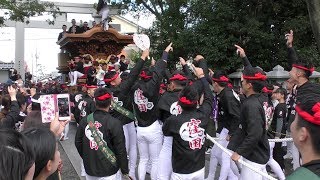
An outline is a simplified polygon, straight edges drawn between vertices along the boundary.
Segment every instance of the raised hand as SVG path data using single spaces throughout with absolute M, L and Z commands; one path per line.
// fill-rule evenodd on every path
M 293 46 L 293 30 L 290 30 L 290 33 L 287 33 L 285 36 L 287 40 L 286 44 L 288 48 L 294 47 Z
M 213 70 L 209 68 L 208 71 L 209 69 L 209 76 L 213 76 L 214 75 L 214 71 Z
M 141 57 L 141 59 L 145 61 L 148 56 L 149 58 L 149 52 L 150 54 L 149 49 L 147 49 L 143 51 Z
M 198 68 L 193 65 L 192 64 L 194 71 L 195 75 L 200 79 L 200 78 L 204 77 L 204 72 L 202 68 Z
M 51 121 L 50 126 L 50 130 L 54 133 L 56 137 L 60 137 L 62 132 L 63 132 L 66 125 L 70 122 L 69 120 L 65 121 L 60 121 L 59 118 L 59 114 L 58 111 L 55 115 L 55 117 L 53 121 Z
M 187 64 L 184 58 L 180 57 L 179 58 L 180 64 L 183 66 Z
M 33 97 L 36 93 L 36 87 L 35 89 L 34 87 L 30 89 L 30 96 Z
M 155 66 L 156 62 L 156 61 L 152 56 L 151 65 L 151 66 Z
M 242 48 L 238 45 L 234 45 L 237 49 L 236 53 L 237 51 L 237 55 L 238 55 L 242 58 L 246 57 L 246 55 L 244 49 Z
M 166 52 L 173 51 L 172 44 L 171 42 L 166 48 L 165 50 Z
M 8 86 L 8 92 L 10 96 L 11 100 L 12 101 L 16 100 L 16 98 L 17 90 L 11 86 Z
M 205 58 L 201 55 L 195 55 L 197 56 L 193 59 L 196 61 L 199 61 Z

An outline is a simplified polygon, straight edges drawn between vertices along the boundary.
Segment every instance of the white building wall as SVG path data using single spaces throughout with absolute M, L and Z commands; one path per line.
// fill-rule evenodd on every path
M 121 27 L 120 32 L 121 33 L 136 33 L 137 31 L 137 26 L 134 26 L 127 22 L 121 19 L 117 18 L 117 16 L 112 16 L 112 22 L 110 23 L 111 25 L 114 24 L 120 24 Z

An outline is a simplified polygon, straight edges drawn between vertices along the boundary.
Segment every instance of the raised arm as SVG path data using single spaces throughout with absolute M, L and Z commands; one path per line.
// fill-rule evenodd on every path
M 184 58 L 180 57 L 179 58 L 180 64 L 182 65 L 183 71 L 185 74 L 187 78 L 188 76 L 188 79 L 193 79 L 193 77 L 192 73 L 189 68 L 189 67 L 186 62 Z
M 163 52 L 162 59 L 157 61 L 154 68 L 154 72 L 151 80 L 147 82 L 148 93 L 158 93 L 159 91 L 160 85 L 162 80 L 165 68 L 166 68 L 168 57 L 169 52 L 173 50 L 172 45 L 172 43 L 170 43 Z
M 15 89 L 11 86 L 8 87 L 8 92 L 10 96 L 11 101 L 11 105 L 9 113 L 6 116 L 2 121 L 2 125 L 3 127 L 13 129 L 15 126 L 16 121 L 18 121 L 18 118 L 20 110 L 18 103 L 16 98 L 17 90 Z
M 244 68 L 251 68 L 252 66 L 250 62 L 247 57 L 243 48 L 237 45 L 233 45 L 237 48 L 237 54 L 241 57 L 243 62 Z
M 207 62 L 203 56 L 201 55 L 197 55 L 194 60 L 198 62 L 199 68 L 202 68 L 203 70 L 203 72 L 206 78 L 209 74 L 209 70 L 208 67 Z
M 288 67 L 291 68 L 292 66 L 292 64 L 296 63 L 298 59 L 298 57 L 294 48 L 293 47 L 293 30 L 290 30 L 290 33 L 289 33 L 285 35 L 287 40 L 286 44 L 288 49 Z
M 199 107 L 199 111 L 203 112 L 203 113 L 209 117 L 211 113 L 213 108 L 213 104 L 212 99 L 213 99 L 213 95 L 211 91 L 209 86 L 209 82 L 207 80 L 204 74 L 204 72 L 202 68 L 195 68 L 196 75 L 201 82 L 202 82 L 204 90 L 204 100 L 200 108 Z
M 140 71 L 141 71 L 144 65 L 145 61 L 149 55 L 149 50 L 147 49 L 148 50 L 144 50 L 141 56 L 141 59 L 139 60 L 131 71 L 129 75 L 129 78 L 124 82 L 120 84 L 120 88 L 122 93 L 126 93 L 130 91 L 131 88 L 134 84 L 137 79 L 138 79 Z

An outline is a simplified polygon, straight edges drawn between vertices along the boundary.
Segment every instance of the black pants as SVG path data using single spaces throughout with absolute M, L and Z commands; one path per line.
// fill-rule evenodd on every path
M 275 146 L 273 150 L 273 157 L 275 161 L 277 161 L 281 168 L 281 169 L 285 169 L 284 160 L 283 156 L 285 155 L 285 154 L 282 148 L 282 144 L 281 142 L 277 142 L 276 141 Z

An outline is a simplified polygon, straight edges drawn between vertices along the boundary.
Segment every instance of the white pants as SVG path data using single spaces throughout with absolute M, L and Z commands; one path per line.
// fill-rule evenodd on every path
M 84 166 L 83 160 L 81 158 L 81 176 L 83 177 L 87 176 Z
M 287 144 L 287 155 L 291 156 L 292 158 L 292 151 L 293 141 L 284 142 Z M 290 132 L 286 131 L 286 135 L 287 133 L 286 138 L 290 138 L 291 137 Z
M 102 21 L 107 19 L 107 18 L 109 14 L 110 9 L 109 8 L 108 6 L 104 6 L 100 11 L 100 15 L 102 16 L 102 20 L 101 18 Z
M 70 83 L 75 85 L 77 83 L 77 79 L 83 76 L 84 74 L 80 72 L 76 71 L 72 71 L 74 72 L 69 72 Z
M 205 175 L 205 168 L 202 168 L 202 169 L 190 174 L 182 174 L 174 173 L 173 171 L 171 178 L 171 180 L 203 180 Z
M 122 178 L 122 174 L 120 170 L 115 174 L 107 177 L 97 177 L 86 175 L 86 180 L 121 180 Z
M 163 139 L 162 128 L 159 122 L 155 121 L 153 124 L 147 127 L 137 127 L 137 137 L 138 147 L 140 158 L 140 160 L 138 168 L 138 172 L 139 180 L 145 180 L 146 171 L 147 167 L 148 160 L 150 159 L 152 164 L 151 175 L 151 180 L 155 180 L 157 176 L 157 168 L 159 155 L 162 145 Z
M 101 9 L 100 14 L 102 17 L 102 21 L 104 22 L 104 26 L 103 24 L 104 27 L 104 30 L 108 30 L 108 26 L 109 28 L 107 17 L 108 19 L 109 11 L 110 11 L 108 6 L 105 6 Z
M 241 173 L 240 175 L 242 167 L 242 165 L 240 163 L 233 161 L 230 157 L 230 168 L 233 173 L 234 174 L 235 174 L 238 179 L 241 179 Z M 228 151 L 232 153 L 230 154 L 232 154 L 235 152 L 230 150 Z M 243 157 L 240 157 L 240 159 L 243 159 Z
M 232 171 L 231 172 L 230 165 L 230 156 L 225 153 L 216 145 L 215 144 L 211 151 L 210 162 L 208 178 L 206 179 L 214 179 L 217 165 L 219 161 L 219 163 L 221 166 L 221 168 L 219 180 L 234 179 L 238 179 Z M 217 134 L 217 137 L 224 140 L 220 140 L 217 142 L 223 146 L 223 147 L 227 147 L 228 143 L 229 142 L 225 140 L 228 135 L 228 131 L 229 132 L 226 128 L 223 128 L 220 134 Z
M 221 159 L 222 159 L 221 155 L 222 153 L 218 146 L 214 145 L 211 150 L 210 157 L 209 169 L 209 173 L 207 178 L 208 180 L 213 179 L 214 179 L 217 166 L 218 166 L 218 163 L 221 164 Z M 220 137 L 221 136 L 217 133 L 216 132 L 216 137 Z M 220 143 L 220 139 L 218 142 Z
M 242 166 L 241 173 L 240 178 L 241 176 L 241 180 L 262 180 L 265 178 L 259 174 L 253 171 L 245 166 Z M 249 164 L 262 172 L 266 172 L 266 165 L 263 164 L 259 164 L 248 160 L 244 158 L 243 157 L 243 161 Z
M 267 165 L 269 165 L 272 170 L 277 176 L 280 180 L 285 180 L 285 176 L 280 166 L 273 158 L 273 149 L 275 146 L 275 142 L 269 142 L 270 150 L 270 157 L 268 162 Z
M 129 176 L 133 178 L 134 180 L 136 179 L 135 172 L 137 161 L 137 136 L 136 129 L 133 121 L 130 123 L 123 126 L 123 127 L 126 143 L 126 149 L 128 153 L 129 159 Z
M 117 173 L 111 176 L 105 177 L 97 177 L 86 175 L 86 180 L 118 180 L 117 177 Z
M 69 123 L 67 123 L 64 130 L 64 138 L 68 138 L 69 127 Z
M 157 179 L 160 180 L 166 180 L 170 179 L 172 171 L 172 149 L 173 137 L 168 136 L 164 136 L 164 139 L 162 147 L 160 153 L 159 157 L 158 170 L 158 174 Z

